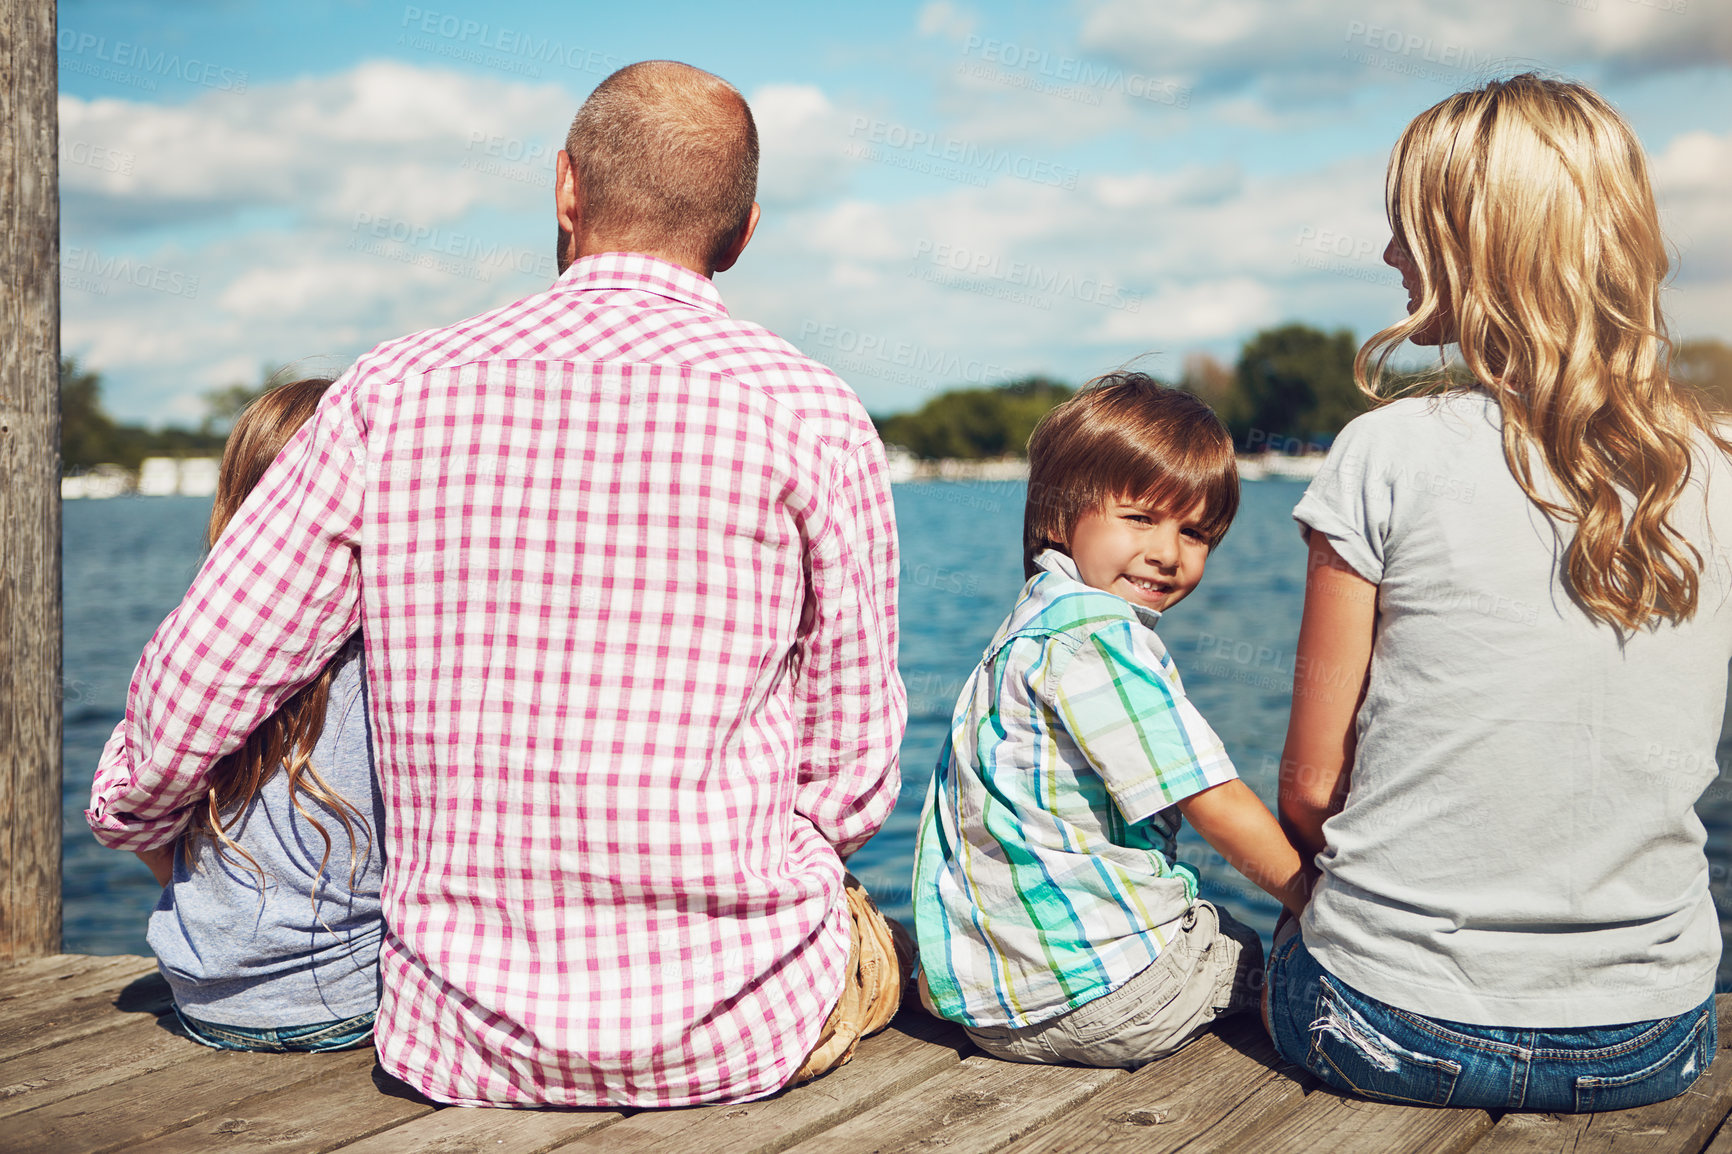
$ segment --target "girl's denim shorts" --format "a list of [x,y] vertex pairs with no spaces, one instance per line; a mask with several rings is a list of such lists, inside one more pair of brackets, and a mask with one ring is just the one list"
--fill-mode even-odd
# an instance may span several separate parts
[[347,1019],[309,1025],[273,1028],[240,1027],[203,1022],[186,1015],[177,1006],[174,1012],[188,1035],[203,1045],[224,1050],[275,1052],[306,1052],[347,1050],[371,1044],[376,1013],[370,1012]]
[[1566,1029],[1497,1028],[1434,1019],[1390,1006],[1351,987],[1317,963],[1295,931],[1275,944],[1268,964],[1269,1028],[1279,1054],[1336,1089],[1372,1099],[1407,1104],[1576,1113],[1631,1108],[1671,1098],[1683,1093],[1706,1071],[1717,1049],[1717,1027],[1713,998],[1676,1017],[1608,1026]]

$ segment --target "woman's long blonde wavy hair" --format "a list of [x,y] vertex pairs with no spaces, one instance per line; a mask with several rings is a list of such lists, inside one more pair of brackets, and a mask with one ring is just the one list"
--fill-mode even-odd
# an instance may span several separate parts
[[[324,843],[320,877],[329,861],[333,839],[321,820],[303,802],[310,800],[336,816],[351,845],[350,885],[358,863],[354,849],[357,829],[371,830],[359,810],[324,781],[310,759],[325,722],[331,684],[340,662],[334,660],[252,733],[243,747],[221,760],[212,772],[203,805],[196,810],[188,829],[189,852],[201,837],[212,837],[225,855],[231,850],[245,858],[260,881],[261,898],[265,881],[263,867],[230,835],[249,803],[280,768],[286,775],[295,810],[314,827]],[[275,387],[250,404],[235,421],[222,457],[216,496],[207,531],[207,544],[212,546],[283,447],[310,418],[332,381],[325,378],[306,378]]]
[[[1374,399],[1417,390],[1390,386],[1384,363],[1408,337],[1458,344],[1463,367],[1500,403],[1505,459],[1525,493],[1557,523],[1576,526],[1564,558],[1571,594],[1589,616],[1625,632],[1692,617],[1697,606],[1703,559],[1671,519],[1692,475],[1692,451],[1703,439],[1729,450],[1693,395],[1670,381],[1671,346],[1658,297],[1670,267],[1641,146],[1626,122],[1587,87],[1528,73],[1449,97],[1411,121],[1392,152],[1386,179],[1386,206],[1396,243],[1407,249],[1422,286],[1412,315],[1369,338],[1354,363],[1357,384]],[[1540,494],[1533,475],[1536,456],[1557,485],[1553,499]]]

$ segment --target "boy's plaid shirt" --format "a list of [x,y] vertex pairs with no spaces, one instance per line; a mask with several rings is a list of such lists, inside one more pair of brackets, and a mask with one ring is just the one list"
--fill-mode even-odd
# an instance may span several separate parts
[[1159,613],[1081,583],[1071,557],[1049,549],[1035,559],[1044,571],[1029,582],[961,694],[920,822],[914,893],[919,948],[932,999],[943,1016],[974,1026],[1023,1026],[1049,1019],[1112,991],[1152,963],[1197,895],[1195,873],[1174,859],[1178,801],[1237,776],[1222,743],[1186,696],[1174,664],[1153,628]]
[[464,323],[379,346],[340,379],[233,519],[183,602],[148,644],[95,779],[88,818],[100,841],[127,850],[166,844],[182,829],[210,769],[360,627],[364,632],[375,746],[388,817],[379,1055],[385,1069],[431,1097],[461,1104],[662,1105],[754,1098],[778,1089],[803,1062],[841,988],[850,942],[840,859],[875,833],[895,802],[906,699],[895,669],[897,549],[883,450],[860,403],[834,375],[764,329],[730,319],[708,279],[649,257],[610,253],[577,261],[551,289]]

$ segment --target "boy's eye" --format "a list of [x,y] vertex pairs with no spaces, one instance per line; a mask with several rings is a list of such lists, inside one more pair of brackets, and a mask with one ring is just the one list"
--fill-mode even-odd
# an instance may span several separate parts
[[1184,535],[1193,539],[1201,541],[1207,541],[1206,535],[1200,529],[1193,527],[1187,527],[1181,531]]
[[1124,515],[1124,519],[1140,524],[1152,524],[1153,520],[1148,514],[1140,513],[1128,513]]

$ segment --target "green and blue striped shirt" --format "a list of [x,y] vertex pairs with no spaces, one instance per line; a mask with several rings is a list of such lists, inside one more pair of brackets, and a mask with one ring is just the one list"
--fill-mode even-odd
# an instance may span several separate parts
[[1024,1026],[1057,1016],[1119,987],[1153,962],[1196,897],[1196,875],[1173,857],[1180,818],[1173,804],[1237,776],[1222,743],[1185,694],[1173,661],[1152,627],[1160,614],[1083,584],[1070,557],[1051,549],[1035,558],[1044,571],[1030,580],[960,695],[920,823],[914,886],[915,928],[933,1007],[946,1018],[976,1026]]

